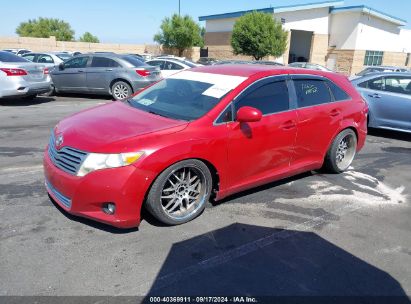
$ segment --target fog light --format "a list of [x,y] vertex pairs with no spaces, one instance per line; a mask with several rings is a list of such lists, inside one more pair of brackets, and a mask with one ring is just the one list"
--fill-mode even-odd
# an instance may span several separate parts
[[103,205],[103,212],[109,215],[113,215],[115,212],[116,207],[114,203],[108,203]]

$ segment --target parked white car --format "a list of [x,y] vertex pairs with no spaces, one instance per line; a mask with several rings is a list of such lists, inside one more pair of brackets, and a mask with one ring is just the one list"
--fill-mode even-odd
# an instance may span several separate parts
[[189,62],[184,62],[176,59],[172,59],[166,58],[162,57],[164,58],[158,58],[151,60],[147,61],[146,63],[150,65],[159,67],[161,71],[162,77],[165,78],[169,77],[174,74],[180,71],[189,69],[198,66]]
[[27,49],[17,49],[13,48],[15,49],[8,49],[2,50],[6,52],[12,53],[18,56],[22,56],[24,54],[32,52],[31,50]]
[[51,89],[51,79],[48,70],[48,68],[43,65],[34,63],[9,52],[0,51],[0,98],[11,97],[24,97],[30,99],[34,98],[38,94],[48,93]]
[[32,62],[39,63],[44,65],[49,68],[52,68],[57,67],[63,62],[73,57],[69,54],[65,53],[36,53],[32,52],[34,53],[28,53],[21,56],[22,57]]

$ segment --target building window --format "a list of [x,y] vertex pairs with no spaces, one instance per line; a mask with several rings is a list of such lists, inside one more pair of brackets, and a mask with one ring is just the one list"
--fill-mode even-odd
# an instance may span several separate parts
[[364,63],[365,66],[381,66],[384,54],[384,52],[382,51],[366,51],[366,53]]

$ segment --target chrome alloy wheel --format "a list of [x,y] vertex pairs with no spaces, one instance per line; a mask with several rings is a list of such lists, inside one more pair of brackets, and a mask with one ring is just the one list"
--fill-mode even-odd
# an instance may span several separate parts
[[200,170],[193,166],[184,167],[170,173],[163,186],[160,199],[163,210],[169,217],[178,220],[183,220],[195,213],[206,203],[206,199],[208,195],[207,190],[207,181],[204,173]]
[[119,100],[127,98],[129,95],[129,88],[123,84],[121,83],[114,85],[113,93],[114,97]]
[[351,164],[355,156],[357,147],[357,142],[354,134],[349,134],[343,138],[338,145],[336,155],[336,163],[338,168],[343,171],[347,169]]

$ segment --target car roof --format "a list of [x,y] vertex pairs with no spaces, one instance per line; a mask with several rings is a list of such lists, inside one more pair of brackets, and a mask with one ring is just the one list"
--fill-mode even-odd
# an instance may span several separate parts
[[373,72],[360,77],[356,78],[352,80],[353,83],[357,83],[361,82],[375,78],[382,77],[396,76],[407,77],[411,77],[411,72]]

